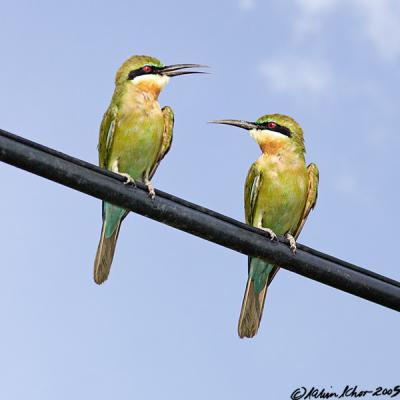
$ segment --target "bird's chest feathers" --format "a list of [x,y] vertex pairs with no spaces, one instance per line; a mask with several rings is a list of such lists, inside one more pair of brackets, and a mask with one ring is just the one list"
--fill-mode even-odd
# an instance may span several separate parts
[[122,119],[134,119],[136,122],[136,124],[142,120],[146,120],[149,121],[161,118],[162,114],[161,109],[156,97],[154,97],[152,93],[147,91],[134,91],[128,92],[125,96],[124,96],[120,110],[121,115]]
[[307,192],[308,181],[304,159],[294,156],[286,155],[286,157],[279,153],[275,155],[262,155],[257,163],[262,171],[262,181],[258,197],[253,223],[272,228],[277,234],[282,234],[295,229],[303,211]]
[[152,95],[146,92],[138,91],[133,88],[124,93],[118,108],[118,115],[113,147],[121,146],[120,152],[128,152],[131,158],[143,157],[153,159],[161,145],[164,124],[163,115],[158,102]]
[[307,185],[307,174],[304,159],[296,154],[291,153],[285,153],[283,150],[281,153],[271,154],[263,154],[258,161],[258,162],[262,167],[264,177],[268,187],[273,191],[274,189],[279,191],[279,189],[284,187],[295,192],[305,192]]

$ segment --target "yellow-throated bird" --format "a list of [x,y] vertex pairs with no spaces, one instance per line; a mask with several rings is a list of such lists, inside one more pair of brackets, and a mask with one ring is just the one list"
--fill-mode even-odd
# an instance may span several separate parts
[[[307,167],[305,161],[305,149],[302,129],[292,118],[279,114],[263,115],[254,122],[250,122],[238,120],[220,120],[211,122],[236,126],[247,130],[261,148],[262,154],[258,160],[252,164],[246,179],[244,197],[246,222],[267,232],[273,240],[278,235],[285,235],[289,241],[292,252],[296,251],[296,240],[310,212],[316,204],[319,175],[317,166],[312,163]],[[241,310],[238,327],[238,333],[240,337],[252,337],[257,333],[261,320],[268,284],[277,271],[278,267],[257,258],[249,257],[248,266],[248,279]]]
[[[201,67],[197,64],[180,64],[165,66],[157,59],[149,56],[133,56],[124,62],[117,72],[115,80],[115,89],[110,105],[104,115],[100,128],[98,149],[100,166],[127,177],[127,182],[141,181],[148,187],[149,195],[154,199],[154,189],[150,181],[160,162],[169,150],[171,145],[174,120],[173,110],[168,106],[161,109],[158,100],[159,93],[167,83],[170,77],[201,72],[184,70],[188,68]],[[103,283],[108,277],[122,220],[127,215],[128,211],[107,202],[103,202],[102,209],[103,225],[94,265],[94,281],[99,284]]]

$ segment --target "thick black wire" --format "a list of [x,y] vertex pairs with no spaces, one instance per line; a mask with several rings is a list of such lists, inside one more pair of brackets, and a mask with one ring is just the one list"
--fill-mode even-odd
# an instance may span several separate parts
[[[124,182],[125,178],[117,174],[99,167],[90,163],[58,151],[1,129],[0,130],[0,135],[44,152],[51,155],[55,156],[83,167],[120,181]],[[259,229],[246,224],[227,216],[177,197],[157,189],[157,195],[183,205],[192,209],[206,214],[227,222],[241,228],[261,235],[265,238],[265,233]],[[400,286],[400,282],[394,280],[371,271],[357,266],[348,262],[311,248],[297,242],[297,248],[319,257],[342,265],[355,271],[357,271],[385,281],[391,284]],[[141,182],[137,182],[137,186],[144,190],[145,186]],[[284,243],[289,243],[283,236],[278,239]]]
[[[252,227],[226,216],[176,197],[167,193],[157,190],[157,202],[152,202],[147,198],[145,186],[138,181],[137,185],[140,191],[129,190],[129,198],[123,201],[116,195],[111,196],[101,188],[102,184],[108,182],[110,178],[118,185],[113,188],[113,192],[120,192],[121,196],[125,195],[124,190],[127,186],[118,184],[125,179],[119,175],[16,135],[0,129],[0,159],[11,164],[100,198],[105,199],[173,226],[243,253],[254,256],[260,256],[276,263],[285,268],[321,282],[357,295],[356,280],[347,289],[346,274],[350,274],[352,280],[358,275],[364,283],[363,290],[365,294],[360,296],[400,311],[400,282],[391,279],[302,245],[298,244],[298,254],[294,257],[287,250],[287,246],[280,244],[273,243],[265,239],[265,233],[257,228]],[[215,233],[210,234],[205,231],[207,227],[203,224],[199,231],[188,226],[180,226],[180,222],[170,218],[173,213],[175,219],[180,220],[180,215],[178,211],[194,219],[194,224],[208,218],[209,223],[231,229],[246,242],[252,237],[254,242],[262,240],[261,253],[252,251],[252,243],[247,243],[247,248],[241,248],[234,237],[219,238]],[[391,291],[390,304],[385,304],[378,298],[385,293],[379,293],[378,297],[369,294],[373,287],[369,287],[364,279],[387,286]],[[151,210],[151,206],[161,201],[166,201],[173,212],[170,216],[167,212],[160,217],[168,217],[164,221]],[[315,269],[314,259],[309,266],[301,261],[305,255],[319,258],[321,266],[321,270]],[[81,179],[75,175],[73,176],[66,170],[72,171],[75,167],[80,167]],[[324,274],[331,273],[332,268],[338,270],[334,273],[342,273],[331,280]],[[143,192],[139,203],[130,204],[139,192]],[[92,181],[91,185],[84,187],[82,183],[86,178]],[[298,265],[297,270],[288,264]],[[286,243],[286,239],[280,238],[280,241]],[[313,273],[307,270],[311,265]],[[61,168],[62,159],[65,163]],[[147,203],[146,210],[142,207]],[[91,176],[90,171],[96,174]]]

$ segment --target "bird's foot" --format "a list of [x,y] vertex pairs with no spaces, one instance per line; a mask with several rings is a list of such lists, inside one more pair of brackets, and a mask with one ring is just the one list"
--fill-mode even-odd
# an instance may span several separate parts
[[263,227],[259,227],[265,232],[268,233],[269,236],[271,240],[278,240],[277,236],[273,231],[272,229]]
[[149,197],[153,200],[154,200],[155,196],[155,191],[154,187],[151,182],[151,181],[146,179],[144,182],[147,188]]
[[118,173],[118,174],[126,178],[126,181],[124,183],[125,185],[130,184],[132,184],[136,186],[135,180],[128,174],[127,173],[119,172]]
[[295,238],[289,233],[288,232],[285,236],[286,238],[289,242],[290,248],[293,254],[296,254],[297,247]]

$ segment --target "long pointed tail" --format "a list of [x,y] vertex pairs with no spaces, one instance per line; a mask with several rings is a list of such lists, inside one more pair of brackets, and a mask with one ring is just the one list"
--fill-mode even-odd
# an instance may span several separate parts
[[127,211],[108,203],[103,203],[103,224],[99,243],[94,263],[94,281],[98,284],[102,284],[108,277],[111,267],[112,262],[119,233],[122,220],[126,216]]
[[262,289],[260,293],[256,294],[254,288],[254,283],[249,276],[247,283],[242,305],[238,326],[238,333],[240,338],[246,337],[250,338],[256,335],[261,321],[267,290],[267,285]]
[[120,223],[116,230],[111,237],[106,237],[105,232],[105,223],[103,223],[100,240],[98,246],[94,264],[94,280],[97,284],[101,284],[107,280],[110,271],[115,249],[120,227]]
[[263,312],[267,289],[268,276],[272,269],[272,265],[266,263],[261,260],[254,258],[249,258],[249,275],[243,300],[238,326],[238,333],[240,338],[246,337],[250,338],[256,335],[259,328]]

